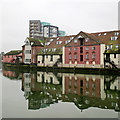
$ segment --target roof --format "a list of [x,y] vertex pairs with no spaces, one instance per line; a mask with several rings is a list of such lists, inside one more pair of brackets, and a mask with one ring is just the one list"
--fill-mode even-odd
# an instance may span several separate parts
[[6,53],[5,55],[17,55],[23,52],[21,51],[23,50],[11,50],[11,51]]
[[[103,32],[91,33],[93,35],[97,37],[101,42],[102,43],[106,44],[107,45],[116,44],[120,44],[120,34],[120,30],[117,30],[113,31],[107,31]],[[111,37],[115,37],[115,36],[118,38],[115,40],[111,40]],[[118,35],[114,35],[118,32],[119,34]]]
[[27,39],[31,42],[33,42],[32,46],[44,46],[40,43],[44,43],[43,44],[45,43],[45,39],[43,37],[42,39],[32,38],[28,37]]
[[[68,36],[64,36],[53,38],[49,38],[47,42],[46,43],[45,47],[40,50],[39,54],[62,54],[62,47],[64,46],[73,39],[75,35],[72,35]],[[49,43],[49,45],[46,44]]]

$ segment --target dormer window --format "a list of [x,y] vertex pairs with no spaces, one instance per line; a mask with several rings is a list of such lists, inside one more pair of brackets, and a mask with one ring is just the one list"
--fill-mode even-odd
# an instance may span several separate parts
[[51,43],[53,40],[54,39],[50,39]]
[[70,41],[71,40],[75,37],[70,37]]
[[111,40],[117,40],[117,36],[113,36],[115,37],[111,37]]
[[55,49],[57,48],[53,48],[53,51],[57,50]]
[[100,36],[101,36],[101,32],[100,34],[97,35]]
[[115,32],[115,36],[118,36],[119,34],[119,32]]
[[57,45],[60,45],[62,42],[63,41],[57,41]]
[[77,40],[74,40],[74,43],[77,43]]
[[87,38],[86,37],[85,42],[88,42],[89,40],[89,38]]
[[104,33],[104,35],[107,35],[107,33]]

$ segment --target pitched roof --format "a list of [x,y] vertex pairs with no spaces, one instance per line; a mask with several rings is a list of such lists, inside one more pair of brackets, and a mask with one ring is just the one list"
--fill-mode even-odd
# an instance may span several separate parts
[[[44,43],[45,43],[45,39],[43,37],[42,39],[32,38],[28,37],[27,39],[31,42],[33,42],[32,46],[43,46]],[[43,44],[41,44],[42,42]]]
[[8,52],[4,55],[17,55],[23,52],[21,51],[23,50],[12,50]]
[[47,48],[60,48],[64,46],[69,42],[75,37],[75,35],[72,35],[68,36],[63,36],[55,38],[54,39],[50,44],[50,45],[44,47]]
[[61,48],[66,45],[66,44],[72,40],[75,35],[72,35],[68,36],[64,36],[53,38],[48,39],[48,42],[45,43],[49,43],[49,45],[45,45],[45,47],[40,50],[39,54],[62,54],[62,49]]
[[[91,33],[94,35],[98,38],[99,38],[101,42],[107,45],[114,44],[120,44],[120,30],[115,30],[117,31],[109,31],[103,32]],[[118,39],[115,40],[111,40],[111,37],[115,37]],[[118,32],[118,36],[117,34]]]

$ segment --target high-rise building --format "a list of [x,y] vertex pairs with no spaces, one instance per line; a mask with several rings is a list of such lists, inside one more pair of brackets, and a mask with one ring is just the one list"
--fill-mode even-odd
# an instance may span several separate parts
[[46,22],[41,22],[41,30],[42,36],[44,36],[43,32],[44,34],[44,29],[43,29],[45,25],[50,25],[50,23]]
[[29,37],[35,38],[35,36],[41,36],[41,31],[40,30],[41,24],[40,20],[30,20],[29,23]]
[[46,25],[43,27],[43,31],[44,37],[51,37],[49,38],[54,37],[58,37],[58,28],[59,27],[50,25]]
[[56,26],[54,26],[47,22],[42,22],[39,20],[30,20],[29,23],[29,37],[34,38],[49,37],[51,38],[52,37],[65,36],[65,31],[59,31],[59,28]]

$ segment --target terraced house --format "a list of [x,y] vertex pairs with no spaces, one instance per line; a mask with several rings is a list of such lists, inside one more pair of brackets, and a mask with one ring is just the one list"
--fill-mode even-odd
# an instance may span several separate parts
[[55,39],[50,39],[51,42],[50,42],[42,49],[40,51],[37,58],[38,62],[37,65],[40,66],[54,66],[72,68],[76,67],[81,68],[102,68],[107,67],[116,68],[120,68],[120,35],[120,31],[113,31],[94,33],[87,33],[82,31],[75,35],[68,36],[53,38]]

